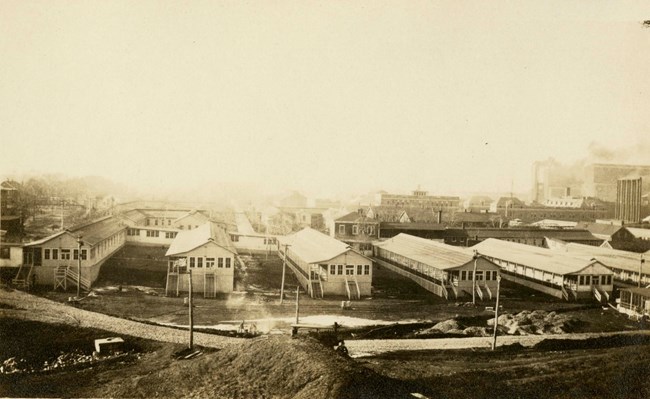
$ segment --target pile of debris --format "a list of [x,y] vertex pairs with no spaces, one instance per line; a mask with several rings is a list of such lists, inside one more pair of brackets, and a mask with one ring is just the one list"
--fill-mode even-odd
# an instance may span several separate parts
[[31,372],[32,370],[27,361],[21,358],[12,357],[3,361],[0,365],[0,374],[11,374],[16,373]]
[[61,352],[55,359],[44,361],[42,365],[31,363],[26,359],[13,357],[7,359],[0,363],[0,374],[29,373],[58,370],[79,367],[85,367],[100,362],[127,357],[140,359],[140,355],[138,354],[124,352],[101,355],[95,351],[91,354],[87,354],[80,350],[75,350],[71,352]]
[[412,335],[416,338],[422,338],[439,336],[440,334],[462,336],[476,336],[481,337],[490,335],[490,331],[486,327],[474,326],[465,326],[456,319],[450,319],[438,323],[433,326],[432,327],[417,331]]
[[[541,310],[523,311],[517,314],[504,314],[499,316],[498,321],[498,328],[499,334],[518,335],[553,334],[561,334],[574,332],[579,323],[579,320],[565,314],[559,314],[555,312],[549,312]],[[431,327],[416,331],[412,337],[417,338],[438,337],[441,335],[462,336],[483,337],[491,336],[493,332],[494,318],[487,320],[487,326],[467,326],[462,324],[458,319],[454,318],[440,322]]]
[[[549,312],[541,310],[523,311],[517,314],[506,314],[500,315],[498,319],[499,331],[506,334],[513,335],[557,334],[561,334],[573,332],[579,323],[579,320],[565,314],[559,314],[553,311]],[[488,326],[494,326],[494,318],[487,321]]]

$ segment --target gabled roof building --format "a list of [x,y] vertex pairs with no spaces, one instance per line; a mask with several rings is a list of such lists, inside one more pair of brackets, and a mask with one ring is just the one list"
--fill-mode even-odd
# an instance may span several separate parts
[[502,276],[506,279],[550,295],[567,300],[578,300],[595,298],[600,301],[610,300],[613,289],[613,279],[614,273],[600,261],[587,256],[575,256],[538,247],[495,239],[488,239],[471,247],[501,267]]
[[231,242],[228,234],[219,226],[212,222],[207,222],[191,230],[185,230],[178,233],[165,254],[169,258],[166,286],[166,295],[177,295],[181,292],[189,292],[189,273],[192,273],[193,282],[192,291],[202,293],[207,298],[214,298],[217,293],[229,293],[233,291],[235,262],[237,251]]
[[[394,272],[411,279],[427,290],[439,296],[449,299],[477,296],[481,299],[491,299],[496,292],[497,284],[497,278],[500,268],[486,257],[476,256],[473,251],[418,237],[403,234],[399,234],[391,239],[373,244],[374,260],[379,264]],[[476,266],[476,279],[472,277]]]
[[356,299],[371,295],[372,269],[372,261],[367,257],[354,250],[347,244],[310,228],[306,227],[301,231],[279,238],[278,250],[281,257],[285,259],[287,264],[293,272],[300,283],[311,297],[323,297],[327,295],[345,296]]

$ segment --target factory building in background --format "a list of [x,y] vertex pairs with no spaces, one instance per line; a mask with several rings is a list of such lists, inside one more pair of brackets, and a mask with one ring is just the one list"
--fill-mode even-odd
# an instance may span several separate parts
[[616,191],[615,218],[627,223],[639,223],[641,219],[642,179],[643,178],[638,178],[634,179],[621,179],[617,180]]

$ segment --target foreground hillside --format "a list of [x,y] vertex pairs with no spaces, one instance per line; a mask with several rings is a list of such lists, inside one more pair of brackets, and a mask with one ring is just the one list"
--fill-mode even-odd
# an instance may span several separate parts
[[[306,336],[295,339],[285,336],[268,336],[248,341],[240,345],[232,345],[222,350],[199,348],[202,352],[197,356],[186,360],[177,356],[185,348],[181,345],[155,342],[124,336],[127,346],[125,355],[92,361],[93,339],[111,335],[100,330],[3,318],[0,322],[0,338],[4,344],[0,350],[0,359],[5,365],[4,374],[0,374],[0,396],[15,397],[138,397],[289,398],[392,398],[409,397],[404,383],[380,375],[337,353],[314,339]],[[48,367],[59,362],[60,367]]]

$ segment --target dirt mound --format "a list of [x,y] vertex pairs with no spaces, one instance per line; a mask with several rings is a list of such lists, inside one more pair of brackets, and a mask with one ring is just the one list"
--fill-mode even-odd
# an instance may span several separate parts
[[177,361],[170,366],[155,373],[125,380],[103,392],[97,392],[98,396],[137,397],[164,396],[169,397],[226,397],[230,398],[241,397],[300,398],[349,398],[408,397],[402,385],[359,366],[353,361],[339,355],[332,349],[325,347],[312,338],[293,339],[283,336],[273,336],[252,340],[240,346],[232,346],[217,352],[186,361]]
[[[541,310],[523,311],[517,314],[504,314],[498,317],[499,328],[508,334],[513,335],[555,334],[561,334],[573,332],[579,323],[579,320],[565,314],[559,314],[555,312],[548,312]],[[494,318],[487,320],[487,326],[494,326]]]

